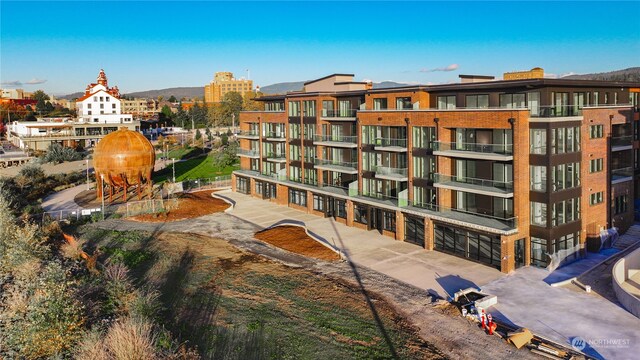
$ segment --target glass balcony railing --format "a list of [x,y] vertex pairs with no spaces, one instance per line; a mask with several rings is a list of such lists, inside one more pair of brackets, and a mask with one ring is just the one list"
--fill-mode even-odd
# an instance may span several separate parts
[[563,117],[578,116],[582,116],[583,106],[571,105],[556,105],[554,106],[546,106],[530,107],[530,117]]
[[358,166],[358,162],[346,162],[334,160],[322,159],[315,159],[314,163],[316,164],[314,165],[327,166],[332,166],[348,168],[355,169],[357,170]]
[[323,109],[322,108],[321,117],[334,118],[355,118],[357,110],[355,109]]
[[258,157],[260,156],[260,154],[259,150],[243,149],[238,149],[237,153],[239,156]]
[[447,175],[437,173],[433,174],[434,183],[440,183],[453,182],[473,185],[490,188],[495,188],[512,191],[513,189],[513,182],[506,182],[487,179],[483,179],[467,177],[463,177]]
[[376,166],[375,169],[376,174],[395,177],[404,178],[408,177],[407,176],[407,168],[399,168],[380,166]]
[[407,139],[405,138],[376,138],[375,141],[375,146],[386,147],[397,147],[406,148],[407,146]]
[[632,145],[633,140],[633,136],[631,135],[625,135],[623,136],[612,136],[611,139],[611,146],[628,146]]
[[284,152],[267,152],[266,157],[267,159],[282,160],[286,160],[286,156]]
[[357,136],[332,135],[318,135],[314,136],[314,141],[317,142],[336,142],[351,143],[356,144],[357,142]]
[[251,137],[259,137],[260,135],[260,134],[259,130],[242,130],[237,133],[237,136],[242,137],[242,136]]
[[265,133],[264,137],[269,138],[280,139],[284,139],[286,138],[284,130],[280,132],[265,132]]
[[483,153],[508,154],[513,154],[513,144],[483,144],[473,143],[453,142],[455,143],[437,141],[433,143],[434,145],[434,151],[465,151]]
[[507,215],[501,216],[494,214],[489,214],[485,212],[476,210],[458,209],[430,203],[418,201],[409,201],[409,206],[420,208],[429,211],[440,213],[445,217],[455,218],[455,220],[463,221],[475,224],[496,228],[507,227],[513,229],[517,228],[517,217]]

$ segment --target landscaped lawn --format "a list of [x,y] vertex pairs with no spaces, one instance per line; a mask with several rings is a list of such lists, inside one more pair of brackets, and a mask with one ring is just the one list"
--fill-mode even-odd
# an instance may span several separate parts
[[[168,152],[167,158],[170,159],[175,158],[176,160],[191,157],[202,154],[202,149],[198,148],[192,148],[194,147],[189,148],[180,146],[172,147]],[[159,159],[165,155],[164,151],[156,154],[156,159]]]
[[[232,171],[239,169],[239,165],[237,164],[221,168],[214,166],[211,156],[203,156],[187,160],[178,162],[175,163],[175,171],[176,181],[193,180],[197,179],[214,178],[219,176],[230,175]],[[171,163],[168,167],[154,174],[153,179],[154,183],[160,183],[171,179],[172,175],[172,166]]]

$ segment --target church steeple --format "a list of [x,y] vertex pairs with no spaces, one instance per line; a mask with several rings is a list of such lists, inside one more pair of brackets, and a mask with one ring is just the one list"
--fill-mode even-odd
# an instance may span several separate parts
[[108,83],[106,75],[103,69],[101,69],[97,79],[97,84],[102,85],[106,88],[108,88]]

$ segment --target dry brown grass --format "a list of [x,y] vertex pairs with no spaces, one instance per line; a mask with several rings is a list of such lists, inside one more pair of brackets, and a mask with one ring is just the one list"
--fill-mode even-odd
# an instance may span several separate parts
[[131,217],[127,219],[144,222],[159,222],[174,221],[194,218],[219,212],[226,210],[230,205],[222,200],[211,196],[214,191],[208,190],[184,194],[178,199],[177,206],[163,213],[155,214],[146,214]]
[[87,335],[81,344],[75,357],[80,360],[101,360],[105,359],[124,360],[143,360],[160,358],[160,354],[156,350],[156,346],[157,338],[153,330],[153,326],[150,322],[138,319],[127,318],[116,321],[109,329],[103,339],[99,334],[94,333]]

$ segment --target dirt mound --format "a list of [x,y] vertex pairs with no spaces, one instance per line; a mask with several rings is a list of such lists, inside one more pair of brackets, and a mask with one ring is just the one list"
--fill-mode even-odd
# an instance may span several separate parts
[[147,214],[139,215],[128,218],[130,220],[145,222],[161,222],[174,221],[194,218],[223,211],[231,206],[222,200],[211,196],[213,191],[209,190],[183,194],[178,200],[177,207],[162,213],[152,214]]
[[255,238],[288,251],[310,257],[328,261],[335,261],[340,259],[340,256],[335,252],[329,249],[315,240],[308,236],[303,228],[295,226],[280,226],[255,233]]

